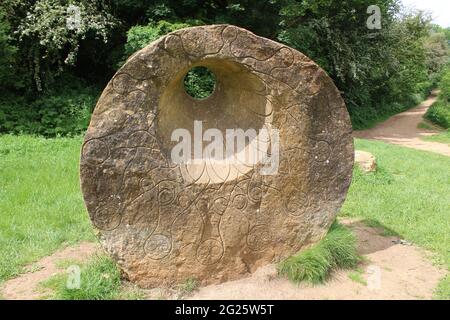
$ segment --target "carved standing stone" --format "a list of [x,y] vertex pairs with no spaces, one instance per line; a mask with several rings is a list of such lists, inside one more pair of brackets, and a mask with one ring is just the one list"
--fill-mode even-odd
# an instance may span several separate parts
[[[236,279],[254,271],[260,266],[280,260],[321,239],[326,233],[344,200],[350,183],[353,163],[353,144],[348,113],[338,90],[324,71],[303,54],[284,45],[255,35],[248,31],[231,25],[213,25],[184,29],[168,34],[134,54],[114,76],[105,89],[96,106],[81,152],[81,180],[85,203],[105,249],[112,255],[128,278],[145,287],[169,285],[194,277],[204,284]],[[211,163],[179,165],[171,161],[170,152],[175,143],[171,139],[171,133],[178,128],[185,128],[192,132],[194,120],[203,121],[203,130],[216,127],[224,133],[227,128],[260,129],[265,126],[278,129],[280,163],[277,175],[261,175],[259,163],[251,167]],[[186,94],[183,80],[188,71],[195,66],[205,66],[214,73],[216,80],[215,92],[207,99],[197,100]]]

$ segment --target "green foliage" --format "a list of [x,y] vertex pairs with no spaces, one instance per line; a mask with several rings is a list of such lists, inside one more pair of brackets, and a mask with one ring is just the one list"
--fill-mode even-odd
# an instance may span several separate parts
[[[30,78],[30,82],[38,91],[42,91],[45,85],[51,83],[54,77],[62,71],[75,64],[81,41],[88,38],[101,39],[103,43],[107,42],[109,33],[118,21],[110,14],[108,8],[103,1],[96,0],[92,1],[82,0],[78,1],[66,0],[42,0],[34,1],[28,0],[22,1],[6,0],[6,2],[0,5],[0,11],[6,12],[5,18],[10,21],[15,41],[20,53],[20,59],[27,70],[26,76]],[[74,28],[69,28],[67,21],[75,15],[69,11],[69,5],[75,5],[80,13],[79,24]]]
[[[430,88],[438,82],[441,67],[448,59],[448,43],[450,31],[431,24],[428,16],[420,12],[407,12],[400,6],[400,0],[381,0],[376,3],[381,8],[382,26],[381,30],[368,30],[366,23],[368,6],[374,4],[369,0],[332,1],[328,0],[307,1],[293,0],[244,0],[240,1],[164,0],[153,1],[133,0],[90,1],[86,0],[2,0],[0,6],[0,81],[3,96],[22,96],[29,91],[43,90],[41,98],[48,97],[51,87],[63,72],[85,78],[90,85],[103,85],[131,54],[169,32],[193,25],[223,23],[238,25],[265,37],[277,40],[303,52],[325,69],[334,81],[346,102],[355,129],[366,128],[396,113],[413,106],[429,92]],[[81,27],[76,29],[67,28],[67,9],[70,4],[76,4],[81,10]],[[36,107],[62,105],[62,101],[36,102]],[[46,130],[27,129],[28,123],[21,123],[25,132],[41,132]],[[9,118],[18,118],[15,111],[7,108]],[[55,120],[50,131],[61,125],[61,120]],[[49,117],[58,116],[50,106]],[[47,135],[58,134],[60,130],[42,133]],[[28,97],[26,102],[32,109],[33,101]],[[86,114],[84,110],[74,111],[68,113]],[[202,91],[194,86],[192,90],[202,95]],[[80,125],[70,129],[79,132]],[[13,132],[18,132],[14,126],[9,125]],[[24,122],[28,121],[28,117],[20,117]]]
[[439,95],[438,100],[426,111],[425,118],[438,125],[446,129],[450,129],[450,67],[447,67],[444,71],[442,75],[439,87],[441,91]]
[[441,78],[439,85],[440,91],[441,89],[440,95],[446,102],[450,102],[450,64],[444,71]]
[[152,22],[147,25],[143,26],[138,25],[133,27],[128,30],[127,35],[127,41],[125,45],[125,53],[127,57],[139,50],[143,48],[160,37],[164,35],[173,31],[191,26],[190,24],[186,23],[171,23],[167,21],[162,20],[155,23]]
[[42,284],[43,286],[54,290],[54,295],[50,298],[61,300],[110,300],[120,298],[120,289],[121,287],[120,272],[115,263],[108,257],[104,255],[98,255],[81,268],[80,287],[79,289],[71,289],[67,288],[67,274],[61,274],[54,276]]
[[328,234],[319,243],[308,249],[301,251],[297,254],[286,259],[279,264],[278,269],[279,274],[286,276],[292,281],[296,283],[305,281],[314,284],[324,282],[329,276],[334,269],[341,268],[347,269],[356,267],[360,260],[360,258],[356,250],[356,238],[350,230],[336,222],[331,227]]
[[444,128],[449,129],[450,127],[450,103],[446,102],[442,99],[438,99],[427,111],[425,115],[426,118],[432,122]]
[[406,14],[401,11],[397,0],[385,0],[376,2],[381,9],[382,23],[382,30],[369,30],[366,25],[367,7],[373,3],[369,0],[349,0],[344,3],[335,1],[293,1],[287,1],[281,11],[282,21],[278,39],[283,42],[305,53],[327,71],[342,92],[351,116],[354,128],[359,129],[368,127],[393,114],[413,106],[417,100],[427,94],[432,84],[429,77],[429,72],[425,63],[426,53],[422,40],[428,35],[429,18],[421,13]]
[[15,73],[15,67],[17,48],[12,43],[12,38],[11,33],[10,26],[8,22],[5,18],[5,14],[0,11],[0,87],[20,87],[20,81]]
[[12,95],[5,95],[0,98],[0,133],[29,134],[35,134],[47,137],[64,136],[76,135],[84,132],[89,124],[91,113],[94,107],[99,93],[98,89],[87,86],[77,78],[66,78],[73,83],[63,83],[43,95],[33,98],[19,97]]
[[214,92],[215,84],[215,79],[214,74],[205,67],[195,67],[189,71],[185,77],[184,82],[185,89],[188,94],[193,97],[197,99],[204,99],[210,96]]
[[432,74],[439,74],[444,65],[446,65],[449,61],[449,48],[448,41],[444,32],[431,32],[430,36],[426,38],[424,42],[424,46],[426,51],[426,62],[428,70]]

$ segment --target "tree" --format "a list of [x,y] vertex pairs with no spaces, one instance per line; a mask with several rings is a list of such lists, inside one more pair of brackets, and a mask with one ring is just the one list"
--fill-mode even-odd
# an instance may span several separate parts
[[[75,64],[81,41],[87,38],[93,38],[106,43],[111,29],[116,25],[117,21],[109,12],[108,7],[98,0],[91,1],[83,0],[78,1],[64,0],[41,0],[35,1],[27,0],[23,1],[7,0],[2,6],[2,11],[9,13],[6,17],[11,23],[15,40],[20,54],[19,58],[26,67],[35,89],[39,91],[57,75],[68,67]],[[75,24],[69,25],[70,18]]]
[[8,22],[4,17],[4,13],[0,12],[0,87],[4,89],[7,88],[17,88],[21,86],[20,80],[18,78],[15,72],[16,64],[16,58],[17,48],[12,43],[12,38],[10,35],[10,26]]

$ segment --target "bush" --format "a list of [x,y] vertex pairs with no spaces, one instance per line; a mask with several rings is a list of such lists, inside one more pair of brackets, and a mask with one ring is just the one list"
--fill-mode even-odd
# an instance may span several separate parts
[[352,108],[349,104],[349,112],[353,128],[353,129],[357,130],[361,130],[366,129],[372,127],[378,123],[385,120],[390,117],[398,113],[405,111],[414,106],[425,98],[425,95],[416,94],[406,97],[402,103],[390,102],[392,103],[381,103],[377,105],[371,105],[370,103],[367,105]]
[[[51,86],[54,79],[70,66],[74,66],[78,57],[81,44],[87,40],[92,40],[94,45],[101,46],[106,45],[114,27],[118,26],[118,21],[110,12],[109,6],[104,1],[80,0],[75,2],[64,0],[42,0],[36,1],[22,0],[20,4],[13,5],[12,15],[7,18],[14,21],[17,17],[18,25],[13,26],[13,30],[20,53],[20,62],[28,69],[23,76],[29,78],[37,91],[42,91]],[[73,20],[73,25],[68,24]],[[99,43],[100,38],[103,44]]]
[[192,97],[199,99],[204,99],[210,96],[214,92],[215,84],[216,83],[214,74],[210,70],[205,67],[195,67],[189,71],[186,75],[184,79],[184,85],[187,93]]
[[441,91],[438,99],[428,110],[425,115],[425,118],[438,125],[449,130],[450,126],[450,69],[448,66],[442,74],[441,79],[439,83],[439,87]]
[[[72,136],[82,133],[86,130],[90,120],[91,114],[98,96],[99,90],[92,87],[88,87],[81,83],[69,85],[64,84],[60,87],[37,97],[28,97],[9,95],[3,94],[0,98],[0,133],[27,134],[41,135],[46,137],[65,136]],[[68,82],[75,79],[69,78]]]
[[425,119],[426,118],[432,122],[444,128],[449,129],[450,127],[450,105],[449,103],[444,101],[443,99],[439,98],[439,100],[432,105],[428,110],[425,115]]
[[143,48],[160,37],[168,33],[184,28],[189,27],[195,23],[171,23],[164,20],[161,20],[155,23],[152,22],[145,26],[137,25],[129,29],[127,33],[127,41],[125,45],[125,59],[131,55],[135,52]]
[[439,85],[440,91],[441,89],[440,95],[447,103],[450,101],[450,66],[446,68],[443,73]]
[[16,56],[17,48],[12,43],[12,38],[10,34],[11,32],[9,24],[6,20],[3,13],[0,10],[0,87],[8,87],[19,88],[22,84],[14,68],[17,68],[16,61]]
[[[123,64],[127,58],[135,52],[143,48],[154,41],[168,33],[194,25],[200,24],[200,21],[189,21],[185,23],[173,23],[163,20],[161,20],[155,23],[151,21],[148,25],[142,26],[137,25],[129,29],[127,33],[127,42],[125,45],[125,55],[124,60],[119,64]],[[184,82],[186,90],[191,96],[198,99],[202,99],[208,97],[213,92],[215,83],[214,77],[205,67],[197,67],[187,74]]]

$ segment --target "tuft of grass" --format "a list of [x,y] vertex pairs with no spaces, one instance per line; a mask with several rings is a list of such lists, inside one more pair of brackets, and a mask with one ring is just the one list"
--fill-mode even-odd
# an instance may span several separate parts
[[60,300],[107,300],[118,299],[122,297],[121,288],[120,272],[115,263],[108,256],[100,255],[93,258],[87,263],[81,267],[80,289],[71,289],[67,288],[68,274],[58,274],[43,282],[41,286],[53,290],[53,295],[48,298]]
[[80,149],[82,141],[81,137],[48,139],[29,136],[0,135],[0,278],[1,282],[24,271],[22,267],[45,256],[64,246],[69,245],[82,241],[95,239],[84,205],[80,191],[78,162]]
[[120,300],[145,300],[146,296],[143,290],[142,290],[136,286],[131,287],[133,288],[122,288],[120,292],[117,297]]
[[429,124],[425,122],[420,122],[417,127],[417,128],[422,129],[430,130],[434,128]]
[[349,272],[348,275],[349,279],[350,279],[355,282],[359,283],[365,286],[367,286],[367,282],[363,277],[363,270],[359,268],[357,270]]
[[187,278],[183,283],[179,285],[179,290],[182,295],[186,295],[191,293],[197,289],[198,287],[198,282],[196,279],[192,278]]
[[335,222],[334,222],[325,238],[312,247],[302,251],[282,261],[278,266],[278,273],[286,277],[295,283],[308,282],[313,284],[322,283],[326,280],[334,269],[341,268],[346,269],[355,267],[361,261],[356,249],[356,239],[353,233],[347,228]]

